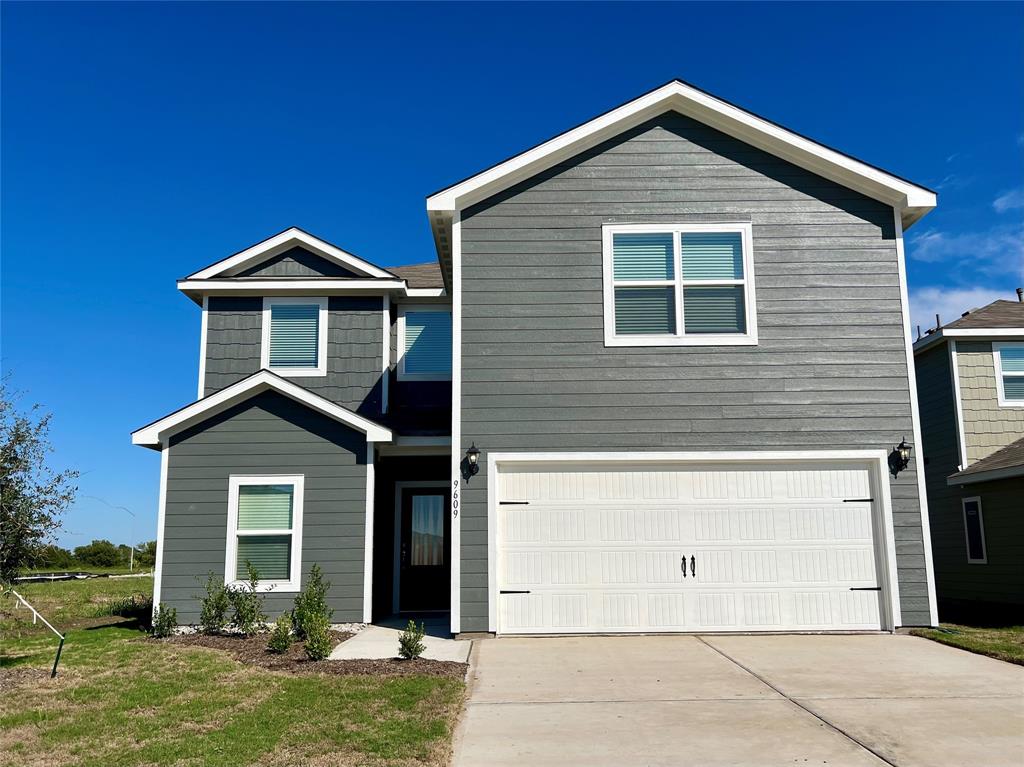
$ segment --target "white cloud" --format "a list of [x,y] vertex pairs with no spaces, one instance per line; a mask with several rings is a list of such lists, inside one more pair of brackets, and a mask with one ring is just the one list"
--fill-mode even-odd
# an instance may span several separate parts
[[971,280],[978,274],[1019,281],[1024,277],[1024,226],[1002,224],[983,231],[949,233],[936,230],[927,230],[910,234],[907,245],[908,256],[915,260],[930,263],[948,262],[947,277],[959,277],[966,273]]
[[982,307],[998,299],[1016,300],[1013,286],[1003,289],[984,287],[962,288],[926,287],[911,291],[910,296],[911,320],[913,328],[913,337],[916,338],[916,329],[919,324],[922,332],[935,326],[935,315],[939,314],[944,325],[962,316],[963,312]]
[[1024,208],[1024,187],[1009,190],[999,195],[993,202],[993,207],[997,212],[1002,213],[1013,209]]

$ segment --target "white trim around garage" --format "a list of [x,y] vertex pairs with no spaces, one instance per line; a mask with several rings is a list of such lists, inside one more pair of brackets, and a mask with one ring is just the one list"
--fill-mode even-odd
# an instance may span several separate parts
[[910,398],[915,464],[920,513],[920,520],[929,606],[930,625],[938,627],[937,599],[924,461],[924,448],[921,430],[921,423],[917,389],[908,285],[902,221],[899,210],[893,208],[903,327],[904,331],[908,382]]
[[[327,346],[329,319],[328,302],[327,297],[285,297],[269,296],[263,298],[261,338],[261,368],[271,371],[277,375],[287,377],[321,377],[327,375]],[[297,368],[273,367],[270,362],[271,329],[272,307],[284,305],[318,305],[317,368]]]
[[873,509],[879,584],[883,593],[882,628],[891,631],[902,625],[890,487],[888,480],[887,455],[885,450],[823,450],[819,451],[731,451],[685,452],[508,452],[490,453],[487,458],[487,489],[488,628],[490,632],[498,633],[498,555],[500,548],[498,533],[498,507],[499,475],[502,464],[534,464],[545,467],[555,464],[587,464],[594,467],[628,464],[686,464],[722,468],[737,464],[791,464],[795,467],[807,468],[815,462],[838,461],[859,463],[869,470],[873,489]]

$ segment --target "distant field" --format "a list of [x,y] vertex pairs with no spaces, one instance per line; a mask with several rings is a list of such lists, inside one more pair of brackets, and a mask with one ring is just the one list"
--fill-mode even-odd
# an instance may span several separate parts
[[153,569],[152,566],[136,566],[132,571],[125,567],[98,567],[83,565],[69,568],[35,568],[25,571],[23,575],[32,575],[42,573],[84,573],[113,575],[151,573]]

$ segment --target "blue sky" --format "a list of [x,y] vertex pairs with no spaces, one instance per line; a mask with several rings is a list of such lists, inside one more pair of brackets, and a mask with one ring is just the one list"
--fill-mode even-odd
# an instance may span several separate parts
[[195,398],[200,311],[174,288],[174,279],[295,224],[385,267],[433,259],[424,196],[677,76],[836,148],[939,191],[939,208],[908,232],[909,273],[914,321],[924,324],[938,310],[948,320],[964,309],[1006,296],[1024,280],[1024,5],[1019,4],[487,5],[4,3],[2,13],[2,366],[27,403],[39,402],[54,413],[55,463],[80,468],[80,499],[67,515],[61,541],[73,547],[99,536],[127,542],[129,516],[99,500],[137,512],[136,540],[155,537],[159,455],[129,444],[129,431]]

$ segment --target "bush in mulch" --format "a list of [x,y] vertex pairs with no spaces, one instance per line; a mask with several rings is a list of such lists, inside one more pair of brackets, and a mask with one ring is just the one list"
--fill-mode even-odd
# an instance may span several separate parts
[[[175,636],[162,641],[172,645],[209,648],[227,652],[239,662],[273,671],[296,674],[368,675],[375,676],[410,676],[414,675],[448,677],[464,679],[468,664],[424,659],[406,660],[398,659],[334,660],[313,661],[308,658],[302,643],[295,643],[286,652],[278,654],[268,651],[266,635],[256,635],[245,637],[238,635],[218,635],[191,634]],[[330,631],[331,648],[353,635],[345,632]]]

